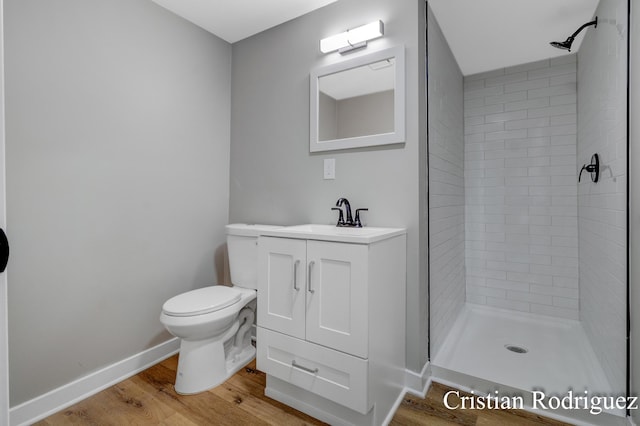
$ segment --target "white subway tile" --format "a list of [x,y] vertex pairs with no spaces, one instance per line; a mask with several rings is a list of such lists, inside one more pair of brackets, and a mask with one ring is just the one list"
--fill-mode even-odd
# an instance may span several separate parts
[[500,122],[496,122],[492,123],[470,126],[465,126],[465,135],[470,134],[484,133],[495,132],[504,130],[504,123]]
[[[548,77],[557,76],[565,74],[576,74],[576,63],[568,63],[570,64],[565,64],[553,66],[536,70],[532,70],[528,72],[528,78],[531,79]],[[576,90],[574,86],[574,92]]]
[[536,108],[528,109],[527,113],[529,118],[547,117],[551,117],[559,115],[570,114],[575,114],[576,110],[575,103],[571,104],[559,105],[540,108]]
[[530,137],[555,136],[566,135],[575,135],[576,131],[576,124],[570,125],[564,125],[554,126],[535,128],[529,128],[528,131],[527,136]]
[[573,104],[575,107],[575,105],[577,101],[577,97],[575,93],[574,94],[560,95],[556,96],[552,96],[549,98],[549,102],[551,106],[560,105]]
[[504,279],[492,279],[488,278],[486,281],[486,286],[496,288],[507,290],[518,291],[522,291],[524,292],[529,291],[529,284],[527,283],[512,281],[508,281]]
[[496,298],[490,297],[486,297],[486,303],[487,305],[505,309],[520,311],[525,312],[529,312],[529,308],[530,304],[526,302],[522,302],[510,300]]
[[531,108],[535,108],[548,107],[550,104],[550,98],[544,97],[542,98],[530,99],[519,101],[511,102],[507,102],[504,106],[504,110],[507,111],[526,110]]
[[503,75],[505,74],[505,71],[502,67],[501,69],[493,70],[485,72],[475,74],[468,76],[467,76],[463,79],[466,81],[470,81],[490,78]]
[[568,277],[562,277],[556,276],[554,277],[553,278],[553,285],[556,287],[561,287],[578,289],[578,278]]
[[527,72],[521,72],[519,73],[514,73],[502,75],[494,77],[486,78],[484,81],[485,86],[488,87],[496,85],[511,83],[525,81],[527,80]]
[[483,118],[487,123],[494,122],[515,120],[527,118],[527,110],[520,110],[522,111],[503,112],[505,113],[491,114],[485,115]]
[[[519,129],[521,130],[502,131],[498,131],[487,133],[485,133],[485,140],[489,141],[494,140],[517,139],[527,138],[527,129]],[[497,124],[505,124],[503,123],[494,123]]]
[[553,299],[553,305],[557,307],[578,310],[579,308],[579,303],[578,299],[572,298],[568,298],[556,296],[554,296]]
[[566,318],[568,319],[577,320],[579,319],[579,311],[577,310],[564,308],[553,306],[541,305],[532,303],[530,306],[530,312],[543,315]]
[[[576,56],[570,55],[559,59],[546,60],[482,74],[465,79],[465,131],[464,166],[467,279],[467,301],[525,311],[548,308],[546,315],[563,316],[577,316],[571,307],[577,303],[578,295],[572,285],[577,282],[577,263],[576,138]],[[554,288],[555,281],[560,289],[555,292],[542,292],[538,287]],[[593,202],[600,205],[609,200],[603,196]],[[554,305],[554,297],[558,298],[558,305]],[[452,188],[451,193],[460,194]]]
[[485,87],[484,80],[470,80],[466,79],[464,83],[464,90],[476,90]]
[[487,96],[499,95],[504,93],[504,86],[494,86],[494,87],[474,89],[475,90],[464,90],[464,99],[467,100],[479,98],[483,98]]
[[540,117],[542,118],[537,118],[521,120],[515,120],[506,122],[504,127],[506,131],[507,130],[526,129],[540,127],[548,127],[550,123],[549,117]]
[[500,104],[490,105],[484,105],[484,98],[481,98],[482,105],[466,108],[464,110],[464,117],[468,117],[482,115],[504,112],[504,105]]
[[550,78],[550,86],[554,86],[564,84],[571,83],[576,84],[577,82],[577,74],[574,72],[562,75],[554,76]]
[[523,101],[527,99],[527,91],[522,91],[520,92],[515,92],[490,96],[486,96],[484,99],[485,104],[487,105],[500,104],[504,104],[510,102]]
[[559,125],[572,124],[576,124],[577,122],[577,114],[568,114],[564,115],[554,116],[550,117],[550,125],[554,126]]
[[553,135],[550,137],[551,145],[554,146],[565,145],[569,145],[573,147],[575,150],[576,142],[576,135],[574,134],[571,134],[567,135]]
[[548,295],[534,294],[535,293],[512,291],[507,291],[507,299],[512,300],[524,302],[535,303],[549,305],[553,305],[553,297]]
[[517,83],[510,84],[506,84],[504,88],[504,93],[518,92],[549,87],[549,78],[542,78],[540,79],[533,79]]
[[568,55],[564,55],[550,59],[550,66],[554,66],[559,65],[570,63],[576,63],[577,61],[577,53],[575,53]]
[[467,290],[469,294],[473,294],[477,295],[488,296],[499,298],[506,298],[507,291],[503,289],[499,289],[491,287],[481,286],[476,286],[467,284]]
[[554,296],[572,298],[578,298],[578,289],[573,288],[557,287],[552,286],[535,284],[532,284],[529,286],[532,293]]
[[[532,99],[536,98],[562,95],[575,93],[575,84],[562,84],[557,86],[535,89],[528,90],[527,95],[528,99]],[[487,88],[482,90],[488,90]]]
[[505,69],[504,73],[508,74],[509,73],[515,73],[532,70],[539,69],[547,68],[551,65],[548,59],[543,60],[532,62],[520,65],[510,67]]

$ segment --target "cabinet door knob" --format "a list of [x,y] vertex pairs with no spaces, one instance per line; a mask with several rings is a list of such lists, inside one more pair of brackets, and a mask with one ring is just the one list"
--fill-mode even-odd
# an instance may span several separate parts
[[310,261],[308,267],[308,291],[313,294],[316,291],[312,289],[312,278],[311,280],[312,274],[312,269],[315,263],[315,261]]
[[300,263],[300,260],[296,260],[294,263],[293,278],[293,286],[294,290],[299,291],[299,288],[297,282],[298,271],[298,267]]

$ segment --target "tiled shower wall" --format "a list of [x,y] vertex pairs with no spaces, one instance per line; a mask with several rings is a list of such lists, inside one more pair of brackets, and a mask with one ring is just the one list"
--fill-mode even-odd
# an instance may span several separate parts
[[437,353],[465,302],[464,243],[464,144],[463,121],[463,79],[462,74],[430,9],[428,9],[428,68],[429,114],[428,118],[429,134],[429,182],[430,286],[430,343],[432,360]]
[[536,62],[466,77],[464,88],[465,145],[464,171],[466,210],[465,214],[466,242],[466,296],[468,302],[526,312],[578,319],[578,251],[576,145],[576,55],[568,55],[559,58]]
[[627,242],[626,211],[627,157],[626,118],[627,0],[602,0],[596,12],[599,26],[588,30],[579,52],[578,78],[579,82],[578,101],[579,118],[577,159],[579,167],[590,162],[592,154],[599,153],[602,168],[600,180],[596,183],[585,177],[578,186],[578,203],[580,295],[580,318],[587,334],[614,391],[624,394],[626,363],[626,246]]

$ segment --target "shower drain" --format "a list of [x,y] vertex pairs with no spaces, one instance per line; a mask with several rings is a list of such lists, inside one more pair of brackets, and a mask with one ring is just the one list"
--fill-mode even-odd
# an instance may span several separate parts
[[504,347],[508,350],[515,353],[522,354],[526,353],[529,351],[526,348],[514,345],[510,345],[508,344]]

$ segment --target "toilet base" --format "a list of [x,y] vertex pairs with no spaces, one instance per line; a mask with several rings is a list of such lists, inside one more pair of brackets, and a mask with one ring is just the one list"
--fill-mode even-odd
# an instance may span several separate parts
[[[256,348],[250,344],[249,326],[244,325],[244,323],[253,324],[253,313],[250,309],[246,309],[248,314],[243,316],[243,326],[240,328],[240,321],[236,321],[224,335],[202,340],[188,340],[182,339],[180,349],[177,373],[176,375],[175,390],[178,394],[188,395],[205,391],[221,384],[255,358]],[[225,342],[227,342],[228,348],[225,352]]]
[[175,391],[179,394],[187,395],[199,393],[215,387],[221,384],[255,358],[256,350],[252,345],[246,347],[225,361],[223,343],[218,341],[208,345],[201,341],[192,342],[183,340],[181,344],[175,387]]

